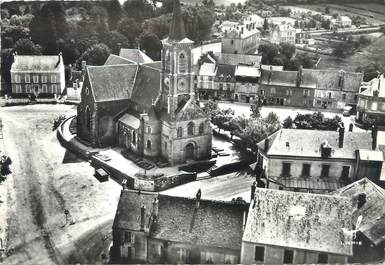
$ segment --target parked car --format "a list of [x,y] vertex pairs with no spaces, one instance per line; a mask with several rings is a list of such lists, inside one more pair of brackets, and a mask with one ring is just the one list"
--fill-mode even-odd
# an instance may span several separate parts
[[351,116],[353,113],[353,107],[351,106],[345,106],[343,110],[343,116]]

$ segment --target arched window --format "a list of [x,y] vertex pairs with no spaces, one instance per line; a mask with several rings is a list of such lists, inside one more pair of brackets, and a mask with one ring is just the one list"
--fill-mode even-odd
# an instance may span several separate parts
[[136,133],[134,130],[132,133],[132,142],[135,146],[136,144]]
[[151,140],[147,140],[147,149],[151,149]]
[[199,126],[199,134],[203,134],[204,130],[204,123],[201,123]]
[[182,73],[186,72],[186,56],[184,52],[181,52],[179,55],[178,68],[180,73]]
[[91,127],[91,112],[89,106],[86,106],[85,111],[85,123],[87,128],[90,129]]
[[183,135],[183,131],[182,127],[178,127],[177,130],[177,137],[182,137]]
[[188,135],[194,135],[194,123],[192,122],[191,121],[188,125],[187,131]]
[[152,131],[151,127],[149,125],[147,128],[147,132],[149,135]]

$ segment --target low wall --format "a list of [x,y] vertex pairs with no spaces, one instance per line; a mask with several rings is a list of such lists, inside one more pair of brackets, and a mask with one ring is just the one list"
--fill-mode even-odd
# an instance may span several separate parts
[[210,176],[214,177],[235,172],[248,167],[249,163],[248,161],[239,161],[237,162],[229,163],[212,170],[210,173]]
[[179,174],[170,176],[166,176],[158,178],[154,180],[154,187],[156,191],[160,191],[166,189],[180,185],[190,182],[195,181],[197,177],[197,175],[195,172],[191,173],[187,172],[184,172]]

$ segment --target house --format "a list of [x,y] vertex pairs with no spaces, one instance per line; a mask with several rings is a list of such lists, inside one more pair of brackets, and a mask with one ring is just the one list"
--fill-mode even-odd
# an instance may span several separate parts
[[265,20],[256,14],[252,14],[247,16],[246,17],[243,21],[243,23],[247,24],[251,24],[255,25],[255,27],[259,29],[263,28],[264,21]]
[[258,150],[258,156],[257,156],[259,168],[264,170],[267,180],[269,188],[307,192],[324,193],[336,190],[356,180],[366,177],[377,183],[379,183],[382,166],[384,160],[382,152],[378,150],[377,143],[377,133],[374,129],[372,132],[345,132],[344,128],[340,128],[339,132],[333,131],[293,129],[282,129],[276,132],[257,144]]
[[220,24],[220,28],[223,33],[228,32],[231,30],[235,28],[239,25],[239,22],[229,21],[223,21],[221,25]]
[[210,120],[197,103],[194,84],[194,77],[191,53],[193,42],[186,37],[179,0],[175,0],[172,20],[168,38],[163,40],[162,61],[154,62],[141,51],[134,49],[122,49],[119,56],[133,62],[99,66],[87,66],[85,80],[83,84],[81,102],[78,107],[77,125],[78,137],[94,146],[118,146],[135,154],[165,161],[172,165],[183,163],[187,161],[211,158],[211,129]]
[[268,20],[269,25],[289,25],[293,27],[294,27],[296,19],[289,17],[269,17]]
[[258,263],[267,264],[326,264],[347,263],[348,257],[352,255],[352,238],[345,235],[343,231],[352,231],[351,216],[353,210],[352,203],[349,198],[336,196],[294,192],[256,188],[254,198],[251,202],[245,230],[242,239],[241,264],[254,264]]
[[113,226],[113,245],[111,251],[112,261],[120,263],[147,263],[151,264],[170,263],[205,264],[209,263],[236,264],[240,263],[240,255],[242,236],[247,214],[248,204],[244,203],[207,200],[201,199],[199,190],[195,198],[189,198],[175,197],[153,193],[143,192],[124,189],[121,194]]
[[296,42],[296,30],[294,27],[289,24],[272,24],[272,28],[270,34],[269,40],[270,42],[275,44],[288,43],[295,44]]
[[313,107],[314,95],[316,87],[316,82],[313,77],[300,68],[299,71],[268,70],[262,70],[262,75],[258,95],[261,100],[267,104],[295,106],[302,106]]
[[345,16],[338,16],[336,20],[336,23],[338,27],[343,28],[350,28],[352,25],[352,21],[349,17]]
[[248,54],[252,53],[256,51],[260,43],[261,38],[260,31],[256,28],[255,23],[248,23],[250,24],[240,25],[225,32],[224,36],[222,39],[222,51],[225,53],[244,54]]
[[366,83],[362,83],[362,85],[359,90],[357,108],[356,123],[364,125],[374,123],[378,126],[385,126],[385,80],[383,74],[376,78]]
[[198,76],[197,77],[197,87],[199,90],[199,97],[203,99],[213,98],[217,96],[217,92],[215,88],[214,81],[214,80],[216,76],[217,68],[215,63],[203,63],[200,67]]
[[346,105],[351,104],[357,104],[357,101],[359,89],[362,82],[363,74],[361,73],[350,72],[346,72],[342,70],[337,70],[327,69],[323,70],[307,69],[303,69],[304,74],[310,74],[315,78],[317,85],[315,92],[314,101],[314,107],[319,107],[337,109],[343,109]]
[[377,262],[384,259],[385,250],[385,208],[384,204],[385,196],[385,190],[378,186],[367,178],[364,178],[353,183],[334,192],[333,194],[350,198],[355,204],[356,209],[352,217],[352,223],[356,225],[353,229],[357,230],[354,240],[353,247],[353,257],[348,258],[350,263],[360,263]]
[[261,73],[259,67],[247,66],[241,65],[237,65],[235,72],[236,86],[235,84],[234,100],[237,101],[249,103],[250,102],[257,98]]
[[64,65],[61,52],[60,54],[54,56],[36,55],[14,55],[14,61],[11,67],[11,75],[12,97],[25,97],[32,94],[38,97],[54,97],[54,95],[61,95],[65,88],[65,80]]
[[234,93],[236,83],[235,74],[236,65],[224,64],[218,64],[217,66],[216,75],[214,80],[214,84],[215,88],[214,98],[218,99],[231,100]]

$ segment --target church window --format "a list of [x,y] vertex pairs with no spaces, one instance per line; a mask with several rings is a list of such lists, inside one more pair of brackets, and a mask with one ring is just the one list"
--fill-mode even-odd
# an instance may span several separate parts
[[183,135],[183,131],[182,127],[178,127],[177,132],[177,137],[182,137]]
[[204,123],[201,123],[199,126],[199,134],[203,134],[204,130]]
[[91,127],[91,114],[89,106],[86,106],[85,111],[85,120],[86,126],[89,130]]
[[135,146],[136,144],[136,133],[134,130],[132,133],[132,142]]
[[152,129],[149,125],[147,128],[147,132],[149,135],[152,131]]
[[191,122],[188,124],[188,128],[187,131],[188,135],[194,135],[194,124],[195,123]]
[[186,72],[186,56],[183,52],[181,53],[180,53],[179,57],[178,66],[179,72],[182,73]]
[[164,142],[164,149],[167,150],[167,142]]
[[151,140],[147,140],[147,149],[151,149]]

